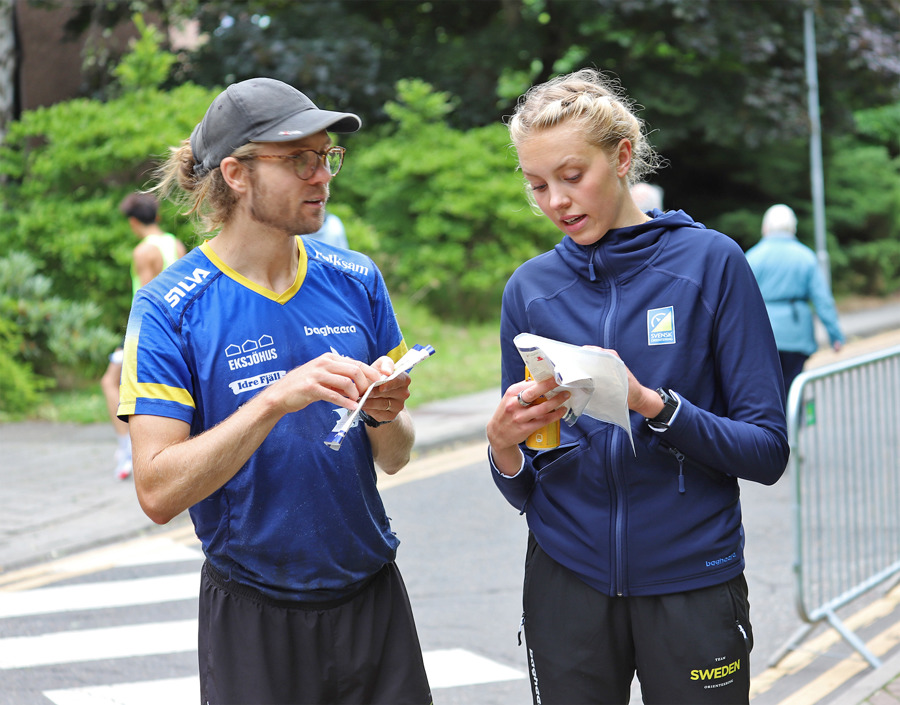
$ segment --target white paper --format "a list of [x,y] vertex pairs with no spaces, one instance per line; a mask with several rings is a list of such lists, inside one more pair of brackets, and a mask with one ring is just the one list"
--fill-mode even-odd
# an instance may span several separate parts
[[358,401],[356,407],[346,418],[339,420],[324,441],[327,446],[333,450],[339,450],[348,431],[356,422],[358,416],[369,395],[374,388],[394,379],[401,374],[408,372],[420,362],[434,354],[434,348],[429,345],[424,346],[417,344],[406,352],[394,365],[394,370],[390,375],[384,376],[372,383]]
[[624,429],[634,450],[627,399],[628,379],[624,363],[615,355],[607,351],[578,346],[523,332],[514,338],[514,343],[535,381],[542,381],[551,377],[555,378],[559,386],[545,396],[551,397],[563,391],[570,391],[571,397],[564,405],[568,411],[563,420],[571,427],[582,414],[602,421],[614,424]]

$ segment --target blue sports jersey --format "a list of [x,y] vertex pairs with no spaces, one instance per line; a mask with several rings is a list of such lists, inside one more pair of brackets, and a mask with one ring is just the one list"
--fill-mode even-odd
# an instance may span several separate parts
[[[119,417],[147,414],[184,420],[194,436],[222,421],[261,389],[283,377],[290,370],[330,351],[368,363],[385,354],[396,360],[407,350],[381,275],[370,257],[298,238],[299,268],[294,285],[279,296],[247,280],[219,259],[208,243],[188,253],[141,290],[134,302],[127,329]],[[220,573],[278,599],[324,600],[338,597],[394,559],[398,540],[391,530],[376,484],[376,475],[367,434],[361,424],[350,430],[339,453],[326,447],[323,440],[346,411],[325,402],[314,402],[304,409],[284,416],[240,471],[220,489],[189,510],[207,558]]]

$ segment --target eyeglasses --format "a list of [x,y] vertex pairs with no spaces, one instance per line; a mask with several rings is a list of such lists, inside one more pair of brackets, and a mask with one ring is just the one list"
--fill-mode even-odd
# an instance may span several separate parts
[[323,152],[312,150],[303,150],[297,154],[287,155],[270,155],[260,154],[246,159],[268,159],[291,160],[296,174],[302,180],[310,180],[321,164],[325,168],[331,177],[337,176],[341,168],[346,149],[342,147],[333,147]]

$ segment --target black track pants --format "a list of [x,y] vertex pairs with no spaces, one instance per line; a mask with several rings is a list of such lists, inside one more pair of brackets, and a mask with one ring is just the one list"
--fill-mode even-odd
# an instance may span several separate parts
[[688,592],[646,597],[608,597],[589,587],[568,570],[549,558],[530,536],[528,548],[524,590],[524,621],[529,675],[535,705],[627,704],[634,673],[638,674],[645,705],[746,705],[749,701],[749,653],[753,645],[746,582],[742,574],[724,584]]

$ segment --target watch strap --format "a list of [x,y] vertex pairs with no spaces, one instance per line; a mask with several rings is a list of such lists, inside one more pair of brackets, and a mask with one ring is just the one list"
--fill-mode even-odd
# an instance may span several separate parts
[[393,419],[385,421],[378,421],[361,409],[359,412],[359,418],[367,425],[371,427],[376,428],[386,424],[391,423]]
[[679,402],[676,396],[669,390],[661,387],[656,390],[664,404],[663,408],[654,418],[645,418],[646,422],[655,430],[667,430],[670,422],[678,408]]

